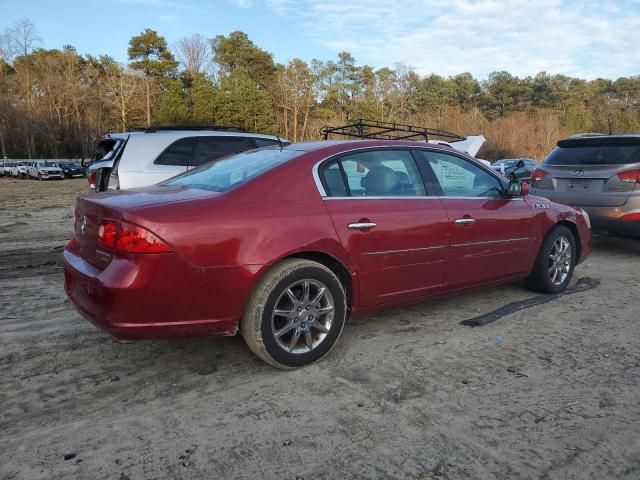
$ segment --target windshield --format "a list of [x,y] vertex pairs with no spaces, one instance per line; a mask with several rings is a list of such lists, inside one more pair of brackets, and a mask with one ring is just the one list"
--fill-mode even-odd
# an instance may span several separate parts
[[604,139],[593,139],[567,140],[558,142],[558,146],[551,152],[545,160],[543,164],[550,165],[597,165],[620,164],[627,164],[640,162],[640,140],[629,138],[614,139],[606,138]]
[[58,167],[58,165],[54,162],[48,161],[44,161],[42,165],[45,167]]
[[182,185],[197,188],[223,192],[238,186],[259,175],[305,152],[294,150],[282,150],[278,147],[268,147],[262,149],[243,152],[226,158],[211,162],[165,182],[164,185]]

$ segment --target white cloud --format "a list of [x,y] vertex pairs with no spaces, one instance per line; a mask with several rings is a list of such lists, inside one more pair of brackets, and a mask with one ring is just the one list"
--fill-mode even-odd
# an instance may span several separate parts
[[395,0],[265,0],[265,4],[276,14],[301,24],[302,29],[315,42],[334,51],[349,50],[361,64],[367,63],[377,67],[390,66],[397,62],[407,63],[423,75],[432,72],[447,75],[468,71],[481,78],[493,71],[504,70],[522,76],[544,71],[591,78],[602,77],[612,78],[640,74],[640,0],[603,2],[591,0]]

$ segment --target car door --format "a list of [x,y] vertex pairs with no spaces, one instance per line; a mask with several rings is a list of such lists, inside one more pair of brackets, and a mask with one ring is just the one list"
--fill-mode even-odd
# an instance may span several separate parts
[[447,267],[448,234],[448,217],[438,196],[428,196],[413,155],[409,150],[382,148],[347,153],[322,165],[320,173],[325,190],[324,200],[340,240],[356,268],[359,280],[360,305],[364,307],[399,301],[426,295],[444,285]]
[[496,175],[472,160],[447,152],[431,150],[419,150],[421,166],[426,168],[426,175],[432,178],[448,215],[451,237],[449,253],[449,268],[446,280],[448,288],[457,288],[519,276],[528,273],[534,255],[535,236],[532,210],[522,197],[511,198],[505,195],[505,187]]

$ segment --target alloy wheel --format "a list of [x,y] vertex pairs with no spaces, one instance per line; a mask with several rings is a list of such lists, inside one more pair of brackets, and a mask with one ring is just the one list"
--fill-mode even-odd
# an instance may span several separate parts
[[330,331],[334,316],[335,306],[333,297],[330,291],[322,282],[312,279],[304,279],[295,282],[288,286],[281,294],[276,302],[272,313],[271,324],[272,332],[278,346],[288,353],[307,353],[318,347],[325,339]]
[[550,252],[548,264],[548,271],[551,282],[556,285],[560,285],[565,281],[571,270],[572,254],[571,244],[565,236],[559,236],[555,241]]

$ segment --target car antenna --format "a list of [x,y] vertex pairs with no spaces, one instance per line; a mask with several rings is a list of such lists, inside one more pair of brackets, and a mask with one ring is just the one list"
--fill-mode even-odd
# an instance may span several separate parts
[[611,121],[609,116],[608,118],[608,123],[609,131],[609,135],[612,135]]
[[276,134],[277,141],[278,139],[278,144],[280,148],[280,151],[284,150],[283,149],[283,144],[281,138],[277,135]]

